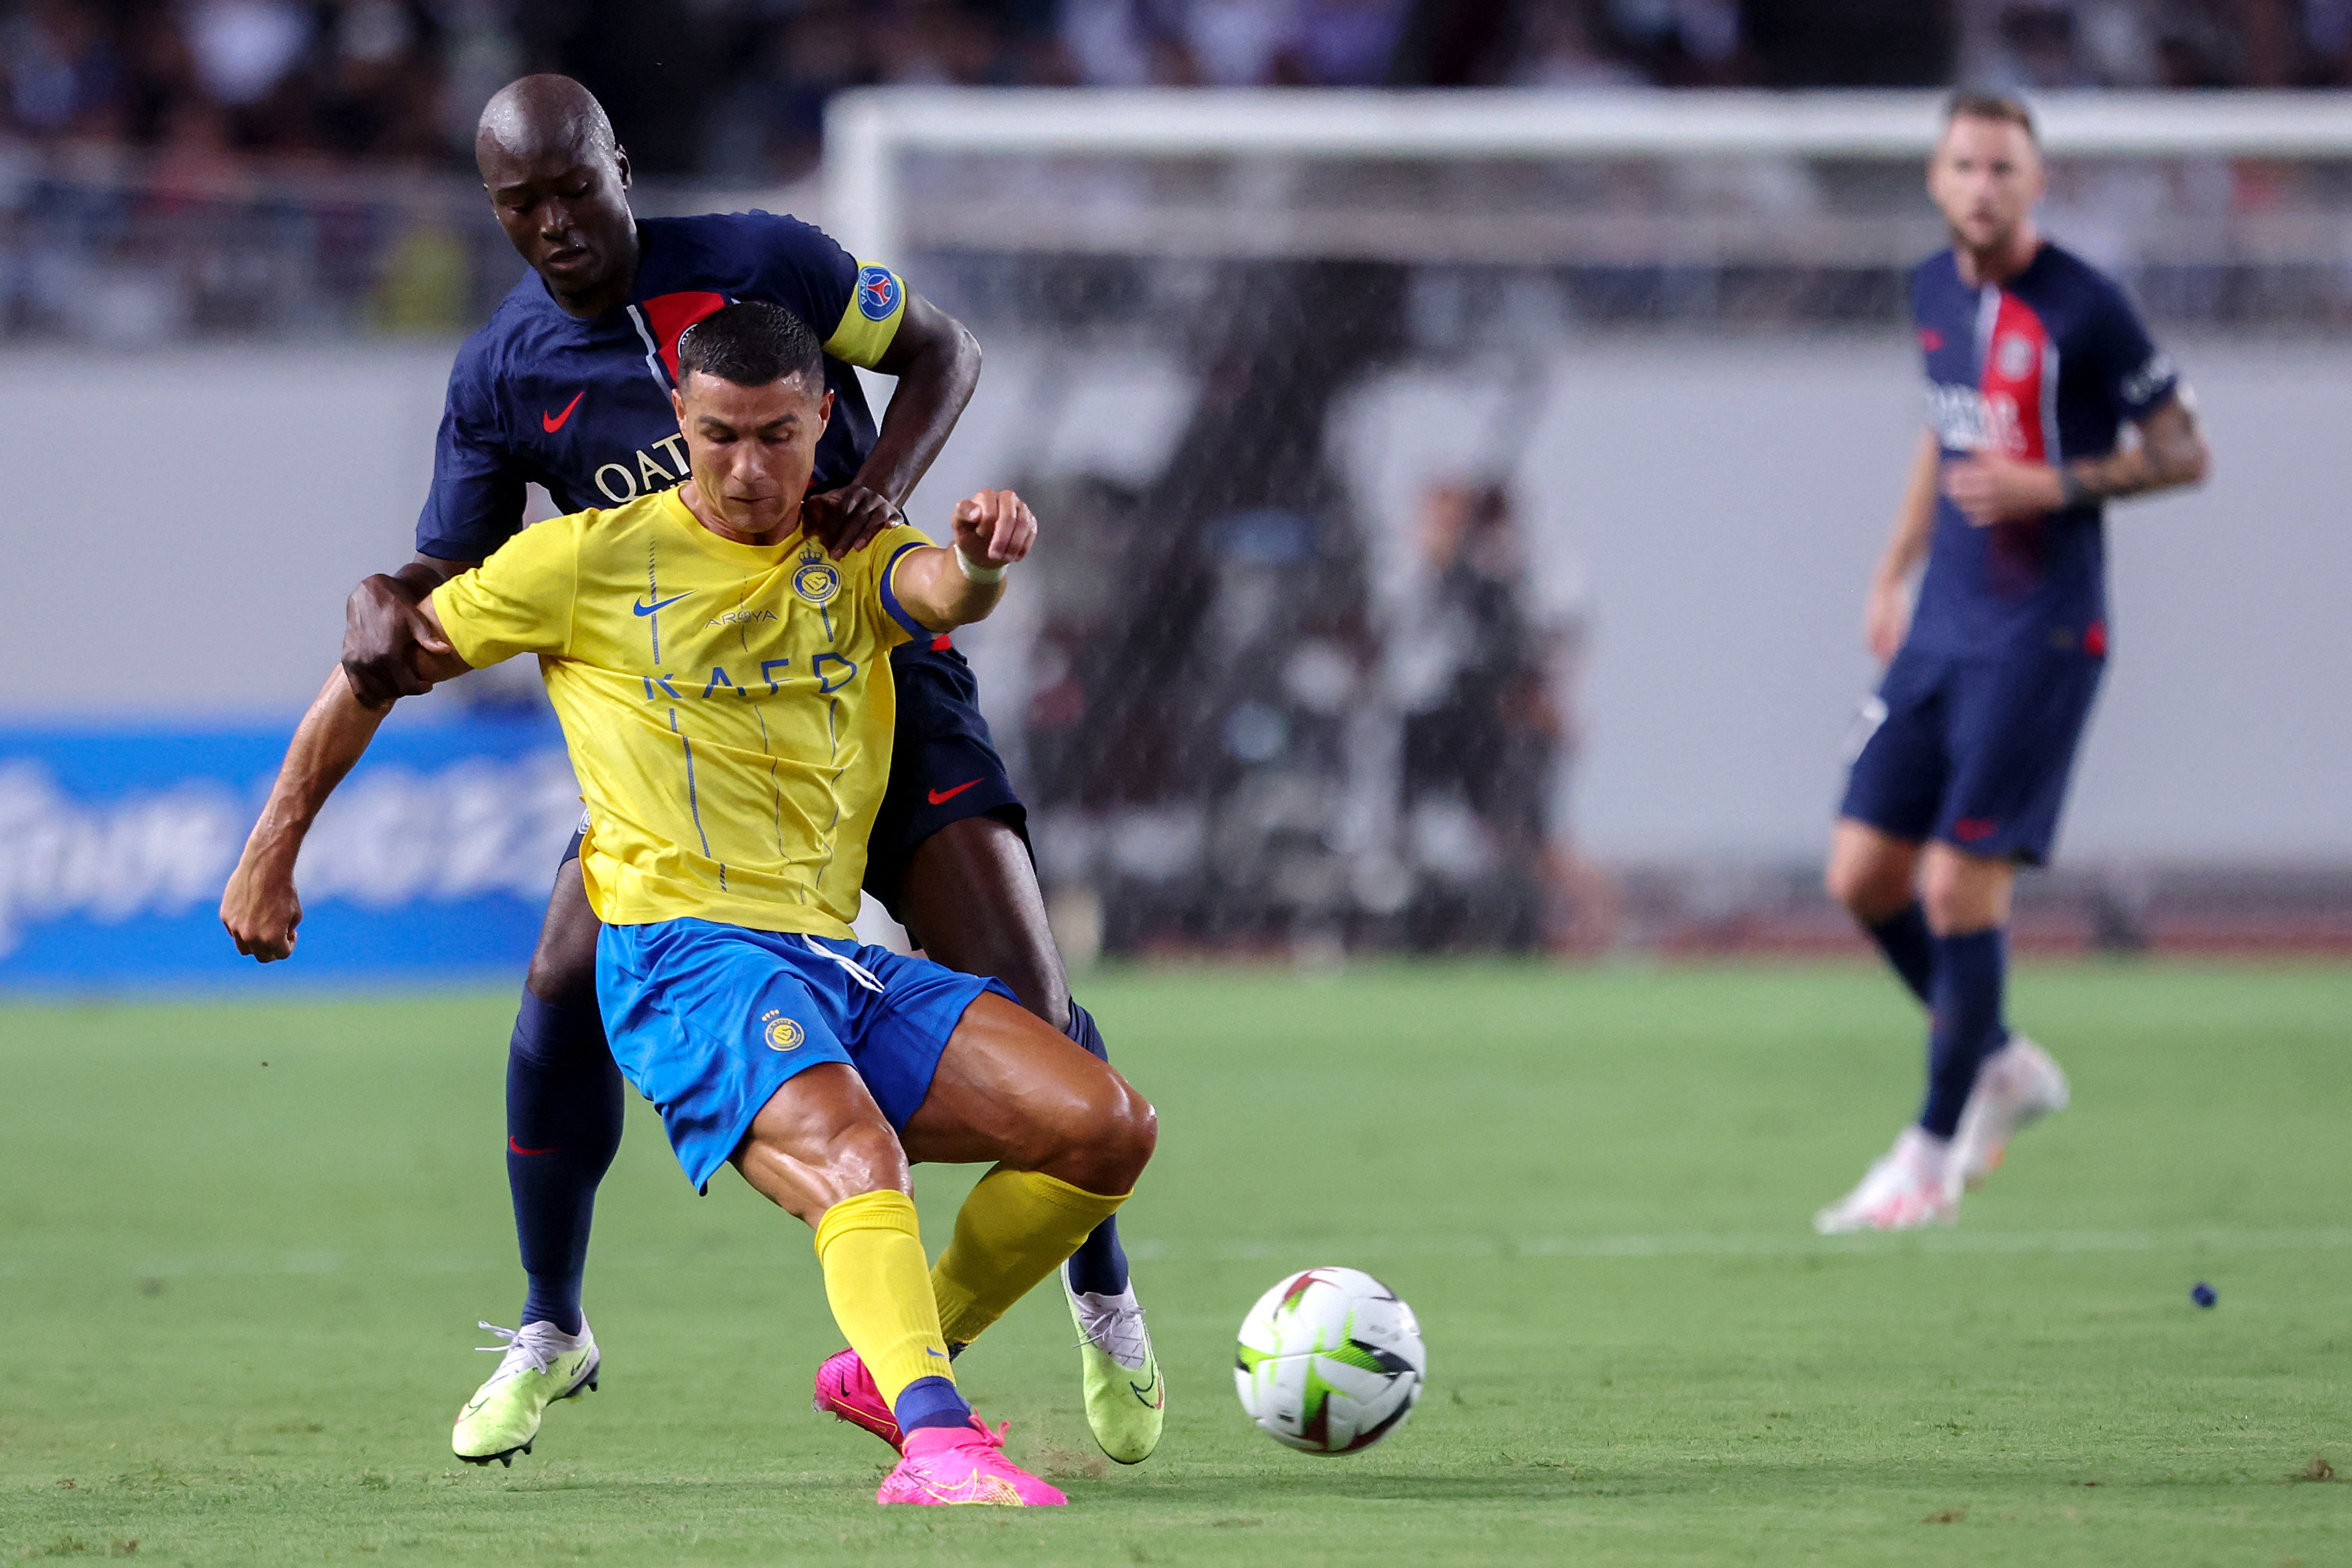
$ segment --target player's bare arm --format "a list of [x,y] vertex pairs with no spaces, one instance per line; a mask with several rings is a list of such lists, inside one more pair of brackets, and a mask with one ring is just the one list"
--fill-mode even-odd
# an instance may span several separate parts
[[938,455],[972,394],[981,370],[982,352],[976,337],[962,323],[909,289],[898,331],[875,369],[898,380],[873,447],[850,486],[807,498],[803,509],[804,527],[838,559],[865,546],[882,530],[903,519],[903,504]]
[[1874,577],[1865,607],[1865,642],[1873,655],[1883,663],[1892,660],[1907,633],[1911,610],[1910,580],[1927,555],[1933,533],[1934,517],[1941,464],[1938,440],[1933,432],[1922,433],[1889,540]]
[[[341,666],[331,674],[300,722],[267,800],[226,888],[219,913],[239,952],[267,963],[288,957],[295,947],[301,910],[294,882],[295,866],[304,839],[331,794],[362,757],[389,709],[389,704],[362,702]],[[450,649],[428,598],[417,608],[421,629],[410,673],[421,692],[468,667]]]
[[1006,569],[1024,559],[1034,546],[1038,526],[1030,507],[1011,490],[986,490],[958,502],[952,514],[954,541],[949,548],[926,547],[908,551],[897,566],[895,591],[913,619],[931,631],[944,632],[985,618],[1003,597]]
[[2102,457],[2078,459],[2060,466],[1982,453],[1948,465],[1943,476],[1944,491],[1978,527],[2020,520],[2091,502],[2149,495],[2201,483],[2210,470],[2210,454],[2190,402],[2178,394],[2151,412],[2137,428],[2139,441]]

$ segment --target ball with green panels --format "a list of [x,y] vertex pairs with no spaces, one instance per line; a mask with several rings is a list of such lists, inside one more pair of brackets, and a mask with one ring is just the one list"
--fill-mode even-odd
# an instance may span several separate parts
[[1360,1452],[1402,1425],[1420,1396],[1426,1376],[1426,1353],[1413,1312],[1371,1274],[1335,1265],[1310,1269],[1287,1277],[1261,1296],[1240,1326],[1235,1384],[1243,1407],[1255,1426],[1280,1443],[1313,1454]]

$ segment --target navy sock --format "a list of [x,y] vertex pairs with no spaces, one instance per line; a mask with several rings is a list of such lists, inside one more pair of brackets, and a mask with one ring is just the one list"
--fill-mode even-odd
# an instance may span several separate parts
[[1900,977],[1923,1005],[1933,1005],[1931,993],[1934,970],[1933,940],[1920,903],[1916,900],[1898,914],[1864,927]]
[[550,1004],[526,989],[511,1040],[507,1079],[508,1168],[521,1260],[529,1281],[521,1322],[550,1322],[567,1334],[582,1330],[581,1291],[596,1188],[617,1151],[623,1125],[622,1078],[611,1057],[593,996],[570,1007]]
[[1952,1136],[1982,1061],[2004,1043],[2009,1036],[2003,1020],[2005,977],[2005,934],[1999,926],[1962,935],[1933,938],[1934,975],[1927,1094],[1918,1123],[1925,1131],[1947,1139]]
[[969,1425],[972,1412],[951,1379],[942,1376],[925,1376],[909,1383],[894,1404],[894,1413],[903,1434],[928,1427],[955,1427]]
[[[1125,1291],[1129,1285],[1129,1263],[1118,1239],[1115,1217],[1104,1219],[1071,1256],[1068,1267],[1070,1288],[1076,1292],[1116,1296]],[[1108,1061],[1107,1047],[1089,1012],[1073,1000],[1069,1005],[1068,1036],[1098,1060]]]

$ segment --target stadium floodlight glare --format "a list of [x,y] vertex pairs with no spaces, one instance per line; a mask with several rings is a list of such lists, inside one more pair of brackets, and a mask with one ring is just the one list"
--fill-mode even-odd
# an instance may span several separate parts
[[[1404,160],[1545,158],[1784,156],[1886,159],[1924,155],[1934,139],[1945,94],[1936,91],[1568,90],[1396,91],[1346,89],[1022,89],[887,88],[841,93],[827,109],[824,180],[826,225],[859,255],[898,256],[907,235],[901,164],[908,152],[1183,157],[1284,156]],[[2067,91],[2032,97],[2045,145],[2057,157],[2352,158],[2352,93],[2310,91],[2138,92]]]

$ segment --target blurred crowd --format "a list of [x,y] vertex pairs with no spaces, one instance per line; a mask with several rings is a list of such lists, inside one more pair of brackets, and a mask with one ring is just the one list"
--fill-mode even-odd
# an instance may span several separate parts
[[792,177],[815,160],[825,100],[843,88],[870,84],[1475,86],[1918,86],[1965,78],[2024,88],[2278,86],[2343,83],[2352,73],[2351,0],[0,0],[0,131],[12,140],[126,144],[194,161],[254,152],[319,159],[463,167],[478,106],[503,81],[531,68],[577,74],[604,97],[645,172],[745,181]]

